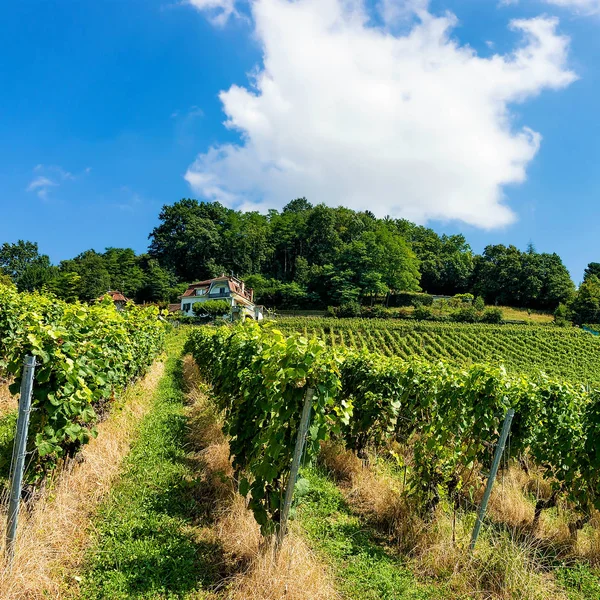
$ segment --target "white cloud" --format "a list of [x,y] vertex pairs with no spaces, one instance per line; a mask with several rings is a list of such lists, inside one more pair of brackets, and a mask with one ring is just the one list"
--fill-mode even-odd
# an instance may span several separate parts
[[44,176],[37,176],[30,182],[25,191],[32,192],[36,192],[41,199],[46,200],[50,188],[59,185],[56,182]]
[[547,3],[563,7],[572,8],[579,12],[586,14],[591,14],[600,13],[600,0],[545,0]]
[[429,5],[429,0],[380,0],[378,4],[378,9],[383,19],[386,24],[394,24],[404,20],[412,18],[417,15],[422,15],[426,13]]
[[208,11],[212,14],[211,21],[216,25],[224,25],[232,15],[236,15],[237,13],[235,9],[236,0],[188,0],[189,4],[202,11]]
[[[542,0],[547,4],[572,9],[577,13],[587,15],[600,14],[600,0]],[[520,0],[500,0],[500,4],[501,6],[518,4]]]
[[[38,164],[33,169],[34,173],[39,173],[39,175],[35,176],[26,188],[26,192],[34,192],[43,200],[48,200],[49,193],[51,188],[60,186],[64,181],[73,181],[78,178],[70,172],[57,165],[50,165]],[[91,172],[91,168],[87,167],[82,174],[86,175]]]
[[449,35],[457,20],[453,15],[435,16],[421,8],[420,19],[401,35],[371,26],[361,0],[255,0],[252,9],[257,39],[262,43],[264,62],[247,89],[236,85],[219,94],[227,117],[226,126],[241,133],[242,143],[217,146],[198,156],[184,177],[197,194],[245,209],[280,207],[296,196],[307,196],[310,201],[370,210],[381,216],[388,214],[424,222],[429,219],[456,219],[485,228],[509,224],[516,217],[505,203],[504,186],[525,181],[527,166],[539,149],[541,135],[526,127],[515,129],[509,106],[547,90],[564,88],[576,79],[566,65],[569,40],[556,32],[558,20],[544,17],[513,21],[510,27],[524,38],[513,53],[481,58],[469,46],[462,46]]

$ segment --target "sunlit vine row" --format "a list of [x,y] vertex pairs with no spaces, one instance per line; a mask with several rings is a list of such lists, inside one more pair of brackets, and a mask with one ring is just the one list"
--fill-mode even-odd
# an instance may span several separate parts
[[[193,332],[187,347],[210,383],[225,415],[225,430],[230,436],[233,465],[241,471],[240,493],[250,496],[250,505],[265,533],[276,528],[305,393],[310,387],[316,391],[308,455],[317,451],[319,440],[329,433],[360,456],[367,448],[380,449],[392,440],[404,443],[412,450],[407,485],[424,514],[431,514],[442,495],[471,494],[482,484],[476,473],[488,469],[501,424],[508,407],[516,410],[509,453],[516,456],[526,452],[537,463],[552,487],[585,516],[593,507],[600,508],[600,393],[538,374],[534,377],[512,376],[501,367],[480,364],[458,367],[441,360],[432,361],[414,356],[403,358],[341,348],[329,348],[316,336],[308,338],[295,333],[288,337],[272,326],[249,324],[230,328],[204,328]],[[406,329],[395,340],[410,339],[437,354],[444,345],[433,329],[421,328],[422,337],[408,336]],[[374,335],[384,332],[371,326],[368,333],[364,330],[359,334],[366,343],[379,343]],[[351,330],[344,328],[336,330],[346,339]],[[331,328],[320,333],[331,337]]]
[[308,337],[318,337],[334,348],[350,348],[372,352],[384,356],[397,356],[402,357],[419,356],[432,360],[443,359],[457,365],[484,363],[504,366],[509,372],[538,376],[541,372],[567,381],[593,386],[600,386],[600,338],[577,328],[562,328],[549,326],[501,325],[415,322],[403,321],[348,319],[343,320],[308,317],[284,318],[276,323],[283,332],[299,332]]
[[0,368],[16,378],[10,391],[18,393],[24,357],[29,353],[38,359],[33,391],[33,409],[30,426],[32,458],[32,468],[27,474],[34,479],[40,479],[64,457],[73,454],[95,434],[94,426],[99,414],[107,410],[117,394],[133,379],[143,374],[163,347],[166,325],[159,318],[159,309],[130,306],[119,312],[109,298],[92,306],[76,303],[70,305],[54,297],[37,294],[19,293],[11,286],[0,285]]

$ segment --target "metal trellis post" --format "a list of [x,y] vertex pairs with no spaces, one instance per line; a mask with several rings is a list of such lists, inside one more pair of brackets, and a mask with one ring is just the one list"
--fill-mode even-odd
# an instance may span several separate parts
[[22,484],[25,464],[28,431],[35,367],[35,356],[26,356],[24,363],[21,385],[16,433],[12,456],[10,480],[10,499],[8,515],[5,553],[10,564],[14,556],[16,535],[20,504]]
[[515,411],[510,408],[506,414],[500,438],[496,448],[491,469],[482,501],[479,508],[476,522],[474,527],[470,544],[470,551],[474,549],[480,530],[483,519],[491,493],[501,459],[506,443]]
[[276,542],[276,547],[279,548],[286,534],[290,508],[292,503],[294,489],[299,471],[302,454],[308,428],[314,390],[312,388],[308,388],[306,393],[294,451],[292,463],[285,495]]

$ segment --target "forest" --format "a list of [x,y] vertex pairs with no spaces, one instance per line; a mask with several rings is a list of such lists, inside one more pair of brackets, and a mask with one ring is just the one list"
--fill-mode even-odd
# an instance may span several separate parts
[[257,301],[271,307],[283,308],[318,309],[353,302],[387,304],[399,292],[426,292],[437,296],[471,293],[484,299],[486,304],[563,311],[569,306],[580,315],[579,322],[596,322],[600,303],[600,263],[589,263],[578,293],[568,271],[557,253],[539,253],[531,243],[524,251],[511,245],[490,245],[480,254],[474,253],[464,235],[438,235],[434,230],[403,219],[377,218],[370,211],[358,212],[341,206],[334,208],[299,198],[288,203],[281,211],[269,210],[267,214],[234,210],[218,203],[184,199],[162,208],[157,226],[150,233],[147,253],[138,254],[129,248],[107,248],[102,252],[90,249],[55,266],[32,240],[3,244],[0,248],[0,277],[11,280],[20,291],[46,290],[67,301],[91,301],[109,289],[116,289],[137,302],[175,302],[188,283],[212,277],[224,272],[243,277],[255,291]]

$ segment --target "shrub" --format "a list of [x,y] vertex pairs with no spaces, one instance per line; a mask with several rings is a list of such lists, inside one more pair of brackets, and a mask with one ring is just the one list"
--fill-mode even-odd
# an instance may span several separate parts
[[489,307],[484,310],[482,315],[480,321],[484,323],[498,324],[503,322],[503,313],[501,309],[496,307]]
[[414,306],[416,301],[422,305],[431,306],[434,299],[432,295],[423,293],[411,292],[399,292],[390,296],[389,301],[389,305],[395,307],[405,307]]
[[357,302],[352,301],[342,304],[338,309],[338,316],[343,318],[346,317],[360,317],[362,312],[361,305]]
[[337,318],[338,316],[339,308],[335,306],[328,306],[326,311],[326,315],[325,316],[332,318]]
[[463,304],[473,304],[474,298],[473,294],[468,293],[465,293],[461,294],[457,294],[453,297],[458,301],[459,301]]
[[192,310],[196,316],[200,316],[207,315],[213,318],[227,314],[231,311],[231,306],[226,300],[209,300],[207,301],[194,303]]
[[432,307],[423,305],[417,305],[413,313],[415,319],[420,320],[428,320],[432,318]]
[[472,306],[467,306],[454,311],[451,315],[451,320],[458,322],[474,323],[479,320],[479,316],[477,310]]
[[485,310],[485,304],[484,299],[480,296],[478,296],[475,300],[473,304],[474,308],[478,311],[480,312]]
[[371,316],[374,318],[391,318],[394,316],[392,311],[383,306],[377,305],[379,306],[373,306],[370,310]]

